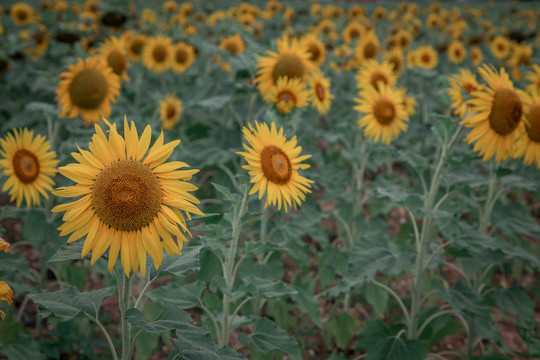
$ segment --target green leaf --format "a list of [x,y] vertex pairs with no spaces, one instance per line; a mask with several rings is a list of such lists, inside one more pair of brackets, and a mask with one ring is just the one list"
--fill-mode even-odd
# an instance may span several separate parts
[[214,96],[198,102],[194,104],[202,107],[209,110],[218,110],[222,108],[228,103],[231,101],[231,96],[227,95],[223,95],[219,96]]
[[35,360],[45,360],[46,356],[41,353],[39,346],[35,341],[27,340],[23,342],[12,343],[5,345],[0,348],[0,354],[6,356],[10,360],[26,360],[30,359]]
[[374,347],[377,343],[389,336],[390,336],[390,332],[386,326],[381,319],[368,319],[363,325],[360,329],[358,336],[357,335],[356,348],[358,350],[369,350]]
[[241,280],[248,286],[248,291],[251,295],[264,298],[269,298],[280,297],[286,295],[298,294],[296,290],[288,286],[280,280],[275,280],[263,279],[253,275],[248,276]]
[[426,358],[428,353],[428,348],[424,343],[418,340],[408,340],[404,341],[400,338],[393,336],[381,341],[375,345],[366,358],[366,360],[422,360]]
[[27,260],[22,253],[10,253],[0,252],[0,271],[12,273],[19,272],[29,279],[33,279],[33,276],[30,274],[29,269],[30,268]]
[[131,308],[127,310],[125,316],[131,325],[142,330],[143,331],[150,334],[158,335],[169,332],[173,330],[180,330],[184,327],[191,327],[194,325],[187,324],[193,320],[183,311],[176,307],[177,306],[166,306],[155,320],[151,322],[147,322],[144,318],[143,314],[137,309]]
[[358,319],[347,312],[343,312],[338,315],[330,317],[324,327],[325,331],[325,336],[328,342],[335,342],[338,348],[345,349],[349,342],[355,334],[360,324]]
[[433,119],[434,124],[431,129],[434,135],[437,136],[443,143],[445,140],[445,136],[449,140],[452,128],[455,128],[455,124],[451,117],[446,115],[430,114],[430,118]]
[[515,286],[506,290],[500,288],[488,295],[492,298],[495,302],[502,310],[510,312],[518,316],[523,322],[534,322],[534,306],[533,301],[527,294],[523,288],[518,286]]
[[172,283],[168,285],[160,287],[148,293],[148,297],[155,301],[159,301],[165,303],[177,305],[180,309],[189,309],[195,307],[200,304],[200,302],[202,291],[206,288],[206,284],[199,280],[195,282],[183,285],[179,285],[176,283]]
[[48,261],[49,263],[65,261],[72,260],[78,260],[82,258],[82,252],[84,241],[77,241],[73,243],[66,244],[59,248],[54,254]]
[[55,104],[51,104],[42,102],[30,102],[25,106],[25,110],[41,111],[42,112],[54,115],[56,116],[57,112],[57,107]]
[[81,312],[93,318],[97,319],[99,315],[99,309],[103,301],[106,297],[110,296],[116,292],[114,288],[110,287],[90,292],[85,292],[81,293],[76,287],[70,287],[59,291],[41,294],[28,295],[32,300],[44,308],[40,313],[43,318],[53,314],[62,321],[71,320]]
[[249,337],[255,351],[266,354],[269,354],[273,351],[277,350],[288,355],[292,360],[301,360],[302,358],[295,338],[291,336],[288,336],[286,332],[276,326],[275,323],[270,320],[262,317],[258,322],[254,333],[252,333]]
[[162,272],[166,272],[181,278],[191,271],[196,271],[200,269],[199,258],[199,254],[203,246],[192,246],[190,247],[183,247],[181,255],[171,256],[165,253],[162,264],[159,269],[156,270],[151,261],[148,265],[150,274],[150,279],[153,280],[159,276]]
[[235,206],[239,205],[242,199],[242,195],[241,195],[237,193],[231,193],[230,189],[227,187],[213,183],[212,184],[217,191],[222,195],[225,201],[230,203]]
[[384,289],[374,284],[369,284],[366,289],[364,293],[365,298],[368,303],[372,308],[376,316],[382,318],[386,310],[388,304],[389,296],[388,292]]

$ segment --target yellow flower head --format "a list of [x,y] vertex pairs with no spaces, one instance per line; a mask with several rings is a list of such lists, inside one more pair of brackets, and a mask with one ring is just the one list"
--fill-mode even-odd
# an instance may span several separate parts
[[[0,281],[0,301],[5,301],[9,304],[7,305],[12,305],[14,296],[13,297],[13,292],[12,290],[6,282],[2,281]],[[5,314],[4,312],[0,310],[0,315],[3,321],[5,318]]]

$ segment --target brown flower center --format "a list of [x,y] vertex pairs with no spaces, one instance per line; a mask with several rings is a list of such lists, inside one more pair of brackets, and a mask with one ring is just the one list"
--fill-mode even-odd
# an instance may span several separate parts
[[154,60],[155,61],[159,63],[165,62],[167,58],[168,54],[168,49],[165,45],[159,44],[157,46],[156,44],[152,50],[152,56]]
[[402,67],[402,62],[397,56],[393,56],[388,59],[388,62],[392,65],[394,74],[398,74],[401,73]]
[[176,114],[177,113],[176,108],[174,105],[175,104],[168,104],[166,111],[166,118],[168,119],[172,119]]
[[158,213],[162,202],[162,191],[159,181],[149,167],[135,160],[123,160],[105,168],[100,173],[96,179],[92,193],[92,204],[97,215],[104,223],[119,231],[136,231],[150,224]]
[[510,89],[499,89],[494,95],[493,102],[489,116],[490,127],[499,135],[507,135],[513,132],[520,123],[523,112],[522,102],[518,94],[514,91]]
[[292,175],[292,167],[289,158],[278,146],[270,145],[264,148],[261,153],[261,165],[264,176],[271,182],[281,185],[288,183]]
[[277,96],[278,102],[282,102],[286,103],[291,102],[294,104],[296,104],[296,96],[291,92],[287,90],[286,90],[279,92]]
[[186,50],[182,48],[178,49],[177,49],[175,53],[175,59],[176,63],[181,64],[182,64],[186,63],[188,59],[188,55]]
[[533,105],[526,116],[527,122],[525,127],[530,140],[537,143],[540,143],[540,105]]
[[366,59],[370,59],[375,58],[377,51],[377,46],[372,42],[370,42],[366,44],[364,48],[364,56]]
[[122,75],[125,70],[127,66],[127,63],[126,58],[122,52],[118,50],[114,50],[109,53],[109,54],[107,58],[108,65],[112,68],[113,72],[118,75]]
[[239,53],[239,48],[237,43],[233,41],[229,41],[225,43],[225,49],[235,56]]
[[427,64],[429,64],[431,60],[431,58],[430,54],[426,53],[423,53],[420,58],[422,62],[422,63]]
[[323,85],[319,83],[316,83],[315,86],[315,92],[317,96],[317,97],[321,102],[325,100],[325,89]]
[[395,114],[395,109],[394,104],[390,101],[384,98],[377,100],[374,106],[373,111],[375,117],[378,122],[383,125],[388,125],[394,120]]
[[40,167],[39,162],[37,158],[33,153],[25,149],[21,149],[16,151],[13,157],[12,162],[13,167],[15,174],[20,181],[25,184],[32,183],[39,175],[40,171]]
[[29,14],[26,10],[22,9],[18,9],[15,14],[16,18],[21,21],[24,21],[28,19],[29,15]]
[[381,82],[385,84],[388,84],[388,79],[386,76],[386,75],[379,71],[377,71],[371,75],[370,83],[375,89],[379,90],[379,83]]
[[145,44],[145,41],[144,41],[140,39],[136,39],[132,41],[130,48],[131,53],[138,55],[140,55]]
[[318,61],[321,56],[321,52],[317,44],[311,43],[310,45],[309,43],[308,51],[310,54],[310,60],[314,62]]
[[305,73],[305,69],[301,59],[295,55],[290,54],[281,56],[277,63],[276,63],[272,72],[272,77],[275,83],[277,83],[278,78],[283,76],[289,79],[296,78],[303,79]]
[[69,86],[69,90],[71,101],[78,107],[84,109],[96,109],[101,105],[107,94],[108,90],[108,84],[106,78],[100,71],[93,69],[86,69],[77,74],[72,80]]
[[472,92],[476,91],[477,90],[477,86],[475,84],[469,83],[464,83],[460,86],[462,86],[465,91],[466,91],[469,96],[471,96]]

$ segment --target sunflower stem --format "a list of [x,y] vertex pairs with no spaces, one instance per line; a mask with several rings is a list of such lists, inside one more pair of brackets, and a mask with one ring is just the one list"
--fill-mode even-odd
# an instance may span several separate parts
[[120,289],[119,287],[119,294],[121,294],[119,298],[119,304],[121,312],[121,319],[122,341],[122,360],[129,360],[129,356],[131,345],[131,326],[127,320],[125,314],[130,305],[131,283],[131,279],[125,275],[124,275],[120,284],[119,280]]

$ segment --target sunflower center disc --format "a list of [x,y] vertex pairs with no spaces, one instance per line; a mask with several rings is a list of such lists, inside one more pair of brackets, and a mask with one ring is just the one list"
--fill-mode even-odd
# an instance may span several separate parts
[[28,18],[28,14],[27,11],[23,10],[18,10],[16,13],[16,18],[22,21],[26,20]]
[[364,57],[367,59],[371,59],[375,57],[377,51],[377,47],[376,46],[373,42],[368,42],[364,48]]
[[237,44],[233,42],[227,42],[225,46],[226,50],[230,52],[231,54],[235,56],[238,54],[239,50]]
[[514,131],[515,128],[519,125],[523,112],[521,99],[515,91],[508,89],[499,89],[494,95],[492,107],[489,116],[489,121],[492,129],[499,135],[507,135]]
[[280,58],[274,67],[272,74],[273,79],[276,84],[278,79],[278,78],[283,76],[290,79],[295,78],[303,79],[305,71],[304,66],[301,59],[298,56],[290,54],[292,55],[285,55]]
[[529,112],[526,116],[528,123],[525,128],[530,139],[531,140],[537,143],[540,143],[540,105],[535,105],[530,108]]
[[277,96],[279,102],[283,102],[287,103],[289,102],[296,103],[296,99],[295,95],[288,91],[281,91]]
[[174,105],[170,104],[167,106],[166,115],[167,119],[172,119],[176,114],[176,109]]
[[126,58],[125,57],[120,51],[116,50],[114,50],[108,55],[107,60],[108,64],[112,69],[115,74],[120,75],[123,73],[126,68],[127,64]]
[[381,82],[385,84],[388,84],[388,80],[386,76],[382,73],[378,71],[374,73],[373,73],[370,80],[371,85],[376,89],[379,90],[378,84]]
[[425,64],[429,64],[431,60],[431,56],[429,54],[425,53],[421,55],[421,61]]
[[321,102],[325,100],[325,90],[323,86],[319,83],[318,82],[315,86],[315,91],[318,98]]
[[98,217],[106,224],[118,230],[125,231],[136,231],[150,224],[160,209],[162,197],[161,185],[152,170],[138,161],[130,160],[123,160],[103,169],[96,179],[92,194],[92,203]]
[[21,149],[16,151],[13,157],[12,163],[14,171],[17,177],[21,182],[26,184],[31,183],[37,178],[39,174],[40,168],[39,162],[37,158],[33,153],[25,149]]
[[273,145],[271,145],[264,148],[261,153],[261,165],[264,176],[271,182],[281,185],[288,183],[292,175],[292,167],[288,157],[281,149]]
[[187,60],[188,56],[186,51],[183,49],[178,49],[175,54],[175,59],[178,64],[184,64]]
[[321,54],[321,52],[316,44],[310,44],[308,50],[308,51],[310,54],[310,60],[312,61],[316,61],[320,58]]
[[465,83],[463,84],[462,85],[463,89],[466,91],[469,96],[473,93],[472,92],[477,90],[477,87],[473,84],[469,83]]
[[351,39],[356,39],[360,37],[360,33],[358,29],[354,28],[349,32],[349,35]]
[[377,101],[374,107],[374,115],[376,119],[380,124],[384,125],[388,125],[394,120],[395,114],[395,109],[393,103],[388,100],[383,98]]
[[88,69],[82,71],[73,78],[69,87],[70,96],[73,103],[80,108],[85,109],[96,109],[103,101],[107,95],[108,87],[106,79],[100,71],[92,69]]
[[131,52],[137,55],[140,55],[144,46],[144,41],[138,40],[134,40],[131,45]]
[[395,73],[399,73],[401,69],[401,64],[400,60],[396,57],[390,57],[388,61],[393,67],[394,74]]
[[154,47],[152,51],[152,56],[155,61],[159,63],[163,63],[166,58],[168,53],[166,46],[159,44]]

